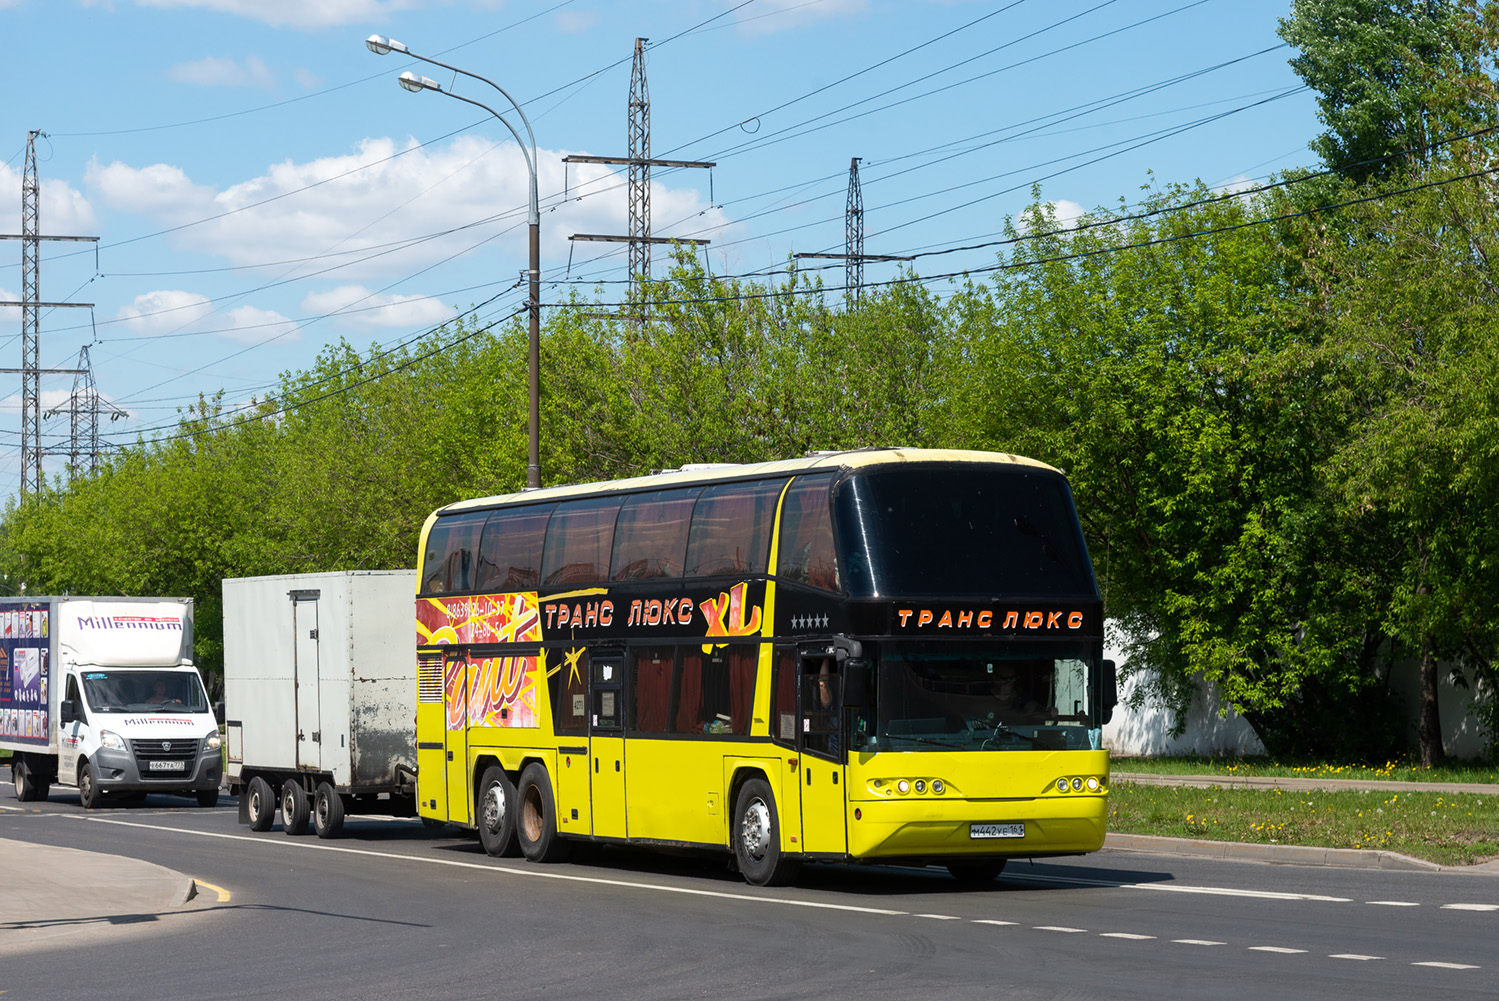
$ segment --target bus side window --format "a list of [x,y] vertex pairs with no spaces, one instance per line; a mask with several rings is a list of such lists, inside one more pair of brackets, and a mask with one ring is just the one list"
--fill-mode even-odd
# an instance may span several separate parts
[[478,549],[475,589],[483,591],[510,592],[538,589],[540,582],[543,545],[548,521],[555,505],[550,504],[493,511],[484,528]]
[[829,497],[832,475],[798,478],[788,489],[783,507],[777,572],[780,577],[828,590],[840,591],[840,584],[831,521]]
[[664,733],[668,731],[670,699],[674,657],[674,648],[639,648],[631,652],[633,707],[632,730],[644,733]]
[[595,499],[567,501],[559,503],[548,524],[542,567],[542,583],[546,586],[574,583],[600,582],[607,580],[616,519],[623,497],[607,497]]
[[721,734],[748,734],[749,712],[752,708],[754,655],[753,648],[740,645],[715,649],[710,655],[703,655],[698,648],[688,648],[683,652],[674,729],[678,732]]
[[766,573],[768,569],[769,547],[776,505],[786,481],[775,480],[766,482],[725,484],[704,489],[694,511],[686,558],[685,575],[691,577]]
[[552,677],[558,679],[551,694],[554,700],[554,725],[557,732],[584,732],[587,728],[587,680],[590,667],[587,651],[579,651],[576,661],[570,660],[567,654],[562,655],[563,668]]
[[430,530],[422,563],[423,593],[447,593],[469,591],[474,587],[473,570],[481,534],[489,513],[481,511],[440,516]]
[[693,489],[662,491],[629,497],[621,507],[615,529],[610,579],[616,581],[658,577],[681,577],[689,527],[699,490]]

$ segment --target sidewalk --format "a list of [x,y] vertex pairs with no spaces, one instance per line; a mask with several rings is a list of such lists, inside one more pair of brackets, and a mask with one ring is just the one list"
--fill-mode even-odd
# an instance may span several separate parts
[[0,838],[0,950],[0,954],[61,944],[86,931],[95,940],[101,928],[150,924],[161,914],[183,906],[195,893],[195,883],[189,876],[158,865],[124,857]]

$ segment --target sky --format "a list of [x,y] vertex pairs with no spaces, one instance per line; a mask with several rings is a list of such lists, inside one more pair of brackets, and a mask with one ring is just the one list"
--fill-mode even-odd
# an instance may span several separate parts
[[[625,244],[573,241],[571,235],[629,232],[625,167],[562,162],[566,155],[625,156],[634,40],[644,38],[652,158],[713,162],[715,167],[651,170],[651,234],[710,241],[698,250],[714,274],[775,276],[795,253],[843,253],[851,158],[858,157],[866,254],[916,257],[905,266],[926,277],[993,265],[1007,220],[1029,205],[1034,184],[1063,220],[1177,182],[1232,188],[1317,160],[1307,145],[1323,128],[1275,30],[1290,0],[108,0],[0,0],[0,36],[8,41],[0,116],[0,234],[21,234],[21,191],[31,130],[40,189],[40,234],[99,238],[41,243],[39,301],[90,304],[43,311],[39,339],[43,369],[76,369],[86,348],[96,389],[115,416],[100,423],[106,443],[171,432],[183,407],[220,392],[228,408],[273,392],[282,374],[307,369],[327,345],[426,344],[457,315],[500,321],[524,307],[529,175],[526,155],[494,113],[535,138],[544,304],[578,291],[617,303],[627,280]],[[0,498],[20,488],[21,376],[0,373]],[[76,374],[42,376],[42,433],[44,450],[66,451]],[[22,243],[0,239],[0,302],[22,298]],[[0,306],[0,368],[22,367],[21,309]],[[376,55],[364,43],[374,33],[481,80],[399,53]],[[444,92],[407,93],[396,81],[406,70],[436,81]],[[898,262],[866,263],[865,286],[899,277]],[[842,263],[806,260],[834,287],[846,280]],[[46,456],[48,480],[66,469],[63,454]]]

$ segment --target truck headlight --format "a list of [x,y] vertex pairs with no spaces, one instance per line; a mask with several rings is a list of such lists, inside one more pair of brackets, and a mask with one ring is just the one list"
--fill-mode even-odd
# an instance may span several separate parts
[[221,746],[221,736],[216,732],[206,737],[204,742],[206,750],[218,750]]
[[117,734],[111,731],[105,730],[101,730],[99,734],[100,747],[123,751],[127,749],[126,741]]

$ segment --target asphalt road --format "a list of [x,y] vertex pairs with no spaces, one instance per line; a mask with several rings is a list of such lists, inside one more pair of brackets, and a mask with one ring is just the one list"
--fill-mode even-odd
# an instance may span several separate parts
[[[60,884],[84,896],[77,914],[39,936],[0,915],[0,992],[10,998],[445,998],[826,998],[975,998],[1240,999],[1269,993],[1294,999],[1499,997],[1499,877],[1470,874],[1283,865],[1108,850],[1078,859],[1014,863],[991,888],[964,890],[939,870],[838,866],[811,867],[795,888],[749,888],[719,860],[601,850],[551,867],[486,857],[474,840],[451,831],[435,836],[411,820],[351,818],[341,840],[253,833],[238,825],[232,799],[208,811],[171,797],[151,797],[141,806],[86,812],[63,790],[45,804],[18,804],[8,792],[0,795],[0,859],[34,857],[34,844],[84,850]],[[135,914],[90,913],[90,886],[111,858],[150,862],[198,881],[192,900]]]

